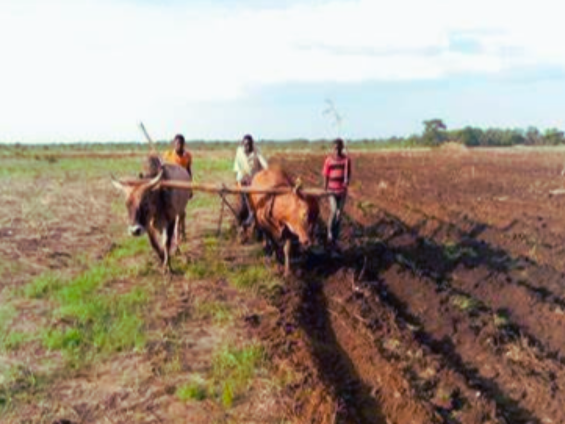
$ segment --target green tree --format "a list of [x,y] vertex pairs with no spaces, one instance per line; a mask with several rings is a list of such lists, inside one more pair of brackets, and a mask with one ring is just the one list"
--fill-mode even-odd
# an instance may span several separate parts
[[422,138],[423,144],[430,146],[437,146],[446,141],[447,139],[447,135],[446,131],[447,127],[441,119],[432,119],[423,122],[424,126],[424,132]]
[[553,145],[563,144],[565,143],[565,139],[564,132],[556,128],[551,128],[546,130],[543,136],[544,144]]
[[525,140],[525,144],[532,145],[539,145],[544,144],[544,140],[540,132],[536,127],[530,126],[526,131]]
[[483,132],[480,128],[476,128],[468,126],[456,132],[455,137],[459,142],[467,146],[479,146],[481,143],[481,137],[483,136]]

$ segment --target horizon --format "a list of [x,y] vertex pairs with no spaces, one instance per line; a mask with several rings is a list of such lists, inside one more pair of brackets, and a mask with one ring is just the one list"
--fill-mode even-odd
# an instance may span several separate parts
[[[238,140],[247,132],[259,140],[330,139],[339,135],[348,140],[406,137],[421,132],[424,119],[440,118],[451,128],[470,126],[482,128],[563,128],[565,111],[565,47],[559,41],[563,29],[559,21],[563,7],[546,0],[535,3],[479,0],[475,3],[405,0],[383,6],[369,0],[297,1],[220,0],[212,5],[202,1],[168,0],[155,5],[147,0],[6,0],[0,4],[0,42],[5,64],[0,70],[0,144],[30,144],[124,142],[144,139],[136,124],[144,120],[153,138],[167,140],[182,132],[190,140]],[[326,112],[331,100],[340,117]]]
[[[421,138],[424,134],[422,121],[422,130],[405,135],[392,135],[388,137],[371,137],[349,138],[338,135],[323,137],[310,138],[304,137],[280,138],[254,138],[255,143],[278,143],[282,144],[289,143],[330,143],[337,138],[343,138],[346,143],[380,143],[385,144],[397,142],[400,143],[416,138]],[[14,141],[6,142],[0,140],[0,147],[5,146],[31,146],[83,145],[94,144],[114,144],[147,145],[148,141],[143,134],[136,139],[126,140],[69,140],[63,141],[51,140],[35,142],[28,142]],[[555,130],[562,132],[562,128],[552,127],[541,128],[530,125],[518,127],[482,127],[474,125],[466,125],[465,127],[451,128],[448,125],[445,130],[448,136],[458,132],[467,128],[476,129],[485,132],[490,130],[499,131],[508,131],[520,133],[525,136],[528,130],[533,129],[539,131],[539,135],[542,136],[548,131]],[[241,139],[234,138],[228,139],[213,138],[207,139],[197,138],[191,139],[185,138],[186,144],[211,144],[215,143],[224,144],[237,144],[241,142]],[[158,145],[171,145],[174,141],[174,136],[169,139],[153,139],[152,142]],[[457,139],[447,138],[444,142],[459,142]]]

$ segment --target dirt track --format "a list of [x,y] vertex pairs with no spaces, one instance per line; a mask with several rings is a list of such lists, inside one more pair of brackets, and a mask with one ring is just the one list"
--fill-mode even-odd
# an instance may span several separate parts
[[[348,202],[348,220],[343,231],[345,254],[340,261],[311,257],[303,276],[284,296],[281,325],[296,327],[304,346],[294,350],[310,357],[335,406],[333,415],[340,422],[565,423],[565,377],[565,264],[564,260],[565,220],[561,211],[565,205],[565,196],[551,196],[550,191],[563,185],[562,169],[565,162],[564,153],[531,151],[460,151],[450,152],[401,152],[355,155],[354,181]],[[322,157],[282,160],[286,166],[310,185],[320,185],[320,178],[311,163],[322,163]],[[331,422],[332,411],[316,415],[310,421]]]

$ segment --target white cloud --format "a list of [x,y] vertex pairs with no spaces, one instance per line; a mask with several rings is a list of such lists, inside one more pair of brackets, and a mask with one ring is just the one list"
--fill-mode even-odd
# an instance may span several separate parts
[[[565,66],[564,28],[559,22],[563,7],[554,1],[525,2],[505,0],[447,0],[379,2],[371,0],[320,2],[259,10],[246,9],[244,1],[236,8],[185,5],[177,1],[165,6],[130,0],[1,0],[0,9],[0,140],[55,138],[133,138],[139,136],[131,123],[146,115],[167,123],[166,115],[175,115],[175,109],[200,102],[235,101],[261,85],[295,82],[356,82],[380,80],[438,79],[452,74],[475,73],[495,73],[525,65]],[[459,32],[481,48],[467,52],[450,50],[450,39]]]

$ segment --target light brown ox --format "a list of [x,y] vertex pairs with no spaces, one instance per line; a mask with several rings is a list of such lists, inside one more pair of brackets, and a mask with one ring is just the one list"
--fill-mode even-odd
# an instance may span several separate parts
[[161,181],[178,181],[191,182],[191,177],[183,167],[171,164],[166,164],[159,168],[159,172],[154,178],[129,181],[118,181],[112,178],[114,185],[125,193],[129,220],[128,233],[133,236],[140,236],[147,232],[151,244],[161,261],[165,272],[171,272],[170,259],[171,253],[178,247],[179,225],[183,224],[187,202],[192,196],[192,191],[188,190],[168,188],[161,188],[159,185]]
[[[254,193],[250,194],[250,205],[254,212],[257,226],[266,234],[267,244],[275,244],[284,243],[284,266],[285,276],[290,275],[290,259],[292,235],[296,236],[303,248],[307,248],[312,244],[314,228],[319,215],[319,205],[316,197],[303,195],[298,189],[288,193],[275,195]],[[250,189],[293,188],[293,183],[286,173],[279,168],[269,168],[254,175]]]

